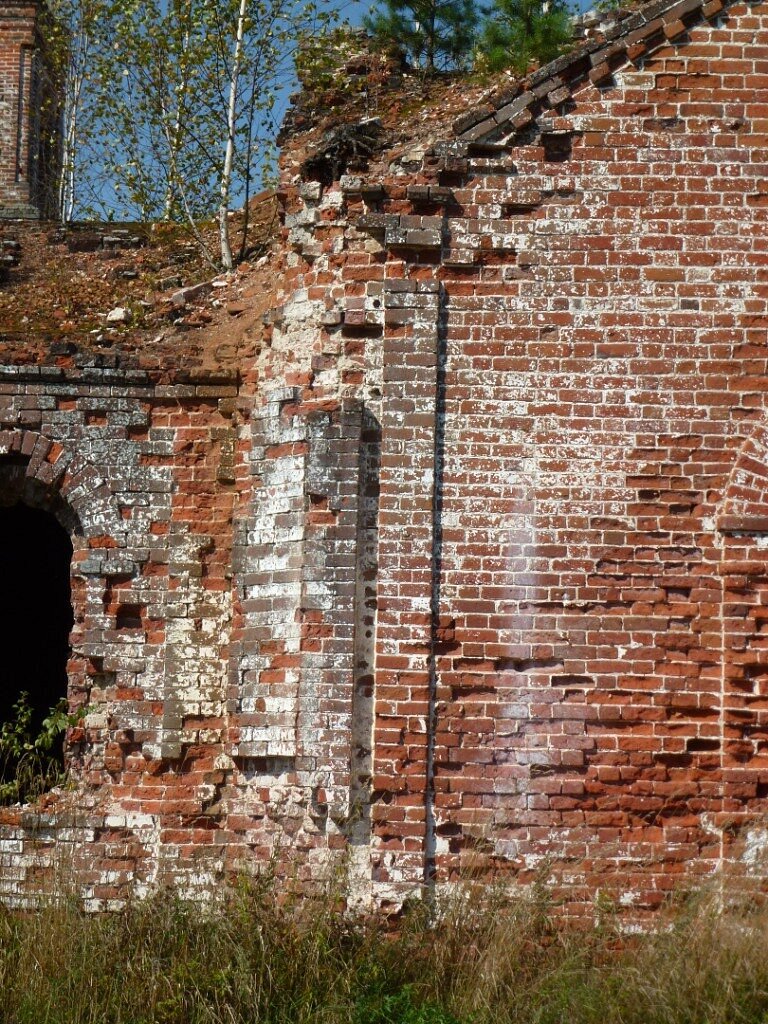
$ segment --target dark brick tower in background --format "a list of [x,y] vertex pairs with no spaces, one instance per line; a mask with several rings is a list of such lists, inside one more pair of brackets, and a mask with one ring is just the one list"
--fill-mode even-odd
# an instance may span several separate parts
[[0,218],[52,216],[55,212],[55,197],[56,107],[51,79],[46,69],[39,27],[44,4],[36,0],[3,0],[0,4]]

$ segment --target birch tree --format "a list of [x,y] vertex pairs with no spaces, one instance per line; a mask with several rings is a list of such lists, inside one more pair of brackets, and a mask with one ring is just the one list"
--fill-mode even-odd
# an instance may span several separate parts
[[229,216],[232,178],[236,141],[238,90],[243,61],[245,26],[248,4],[248,0],[239,0],[239,5],[235,38],[235,44],[230,76],[226,142],[220,189],[221,200],[219,208],[219,228],[222,265],[230,271],[233,266],[229,227]]
[[[54,0],[66,6],[71,32],[70,55],[78,71],[72,73],[65,125],[66,180],[61,183],[61,205],[68,217],[77,206],[73,174],[78,162],[84,95],[87,99],[94,152],[85,166],[95,198],[78,207],[85,214],[153,221],[185,221],[212,263],[230,269],[234,262],[229,231],[229,216],[234,202],[242,198],[274,149],[278,125],[275,112],[293,77],[293,58],[300,39],[325,30],[335,17],[327,0]],[[211,218],[218,222],[219,252],[208,251],[200,223]]]
[[[217,215],[219,252],[208,256],[229,270],[234,265],[228,227],[233,197],[240,196],[270,150],[279,126],[273,116],[275,101],[292,77],[294,49],[300,36],[328,24],[332,14],[302,0],[170,0],[166,6],[157,2],[125,2],[114,29],[115,51],[122,77],[117,89],[104,91],[103,112],[119,133],[109,166],[124,204],[135,208],[141,218],[185,220],[202,246],[201,220]],[[105,83],[109,65],[101,75]]]
[[51,146],[59,150],[55,181],[48,184],[55,191],[54,204],[62,223],[72,220],[77,205],[81,166],[91,139],[94,122],[92,106],[93,92],[89,90],[92,63],[101,40],[101,16],[108,5],[102,0],[48,0],[41,10],[41,28],[45,43],[45,64],[53,85],[45,102],[57,105],[55,115],[50,121],[57,136],[49,140]]

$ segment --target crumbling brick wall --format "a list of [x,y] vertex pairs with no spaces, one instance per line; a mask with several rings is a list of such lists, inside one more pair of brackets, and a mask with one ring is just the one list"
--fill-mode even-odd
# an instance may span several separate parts
[[3,503],[22,501],[55,513],[73,538],[72,598],[75,620],[68,673],[70,705],[88,709],[85,718],[70,732],[67,754],[80,788],[46,809],[7,812],[2,855],[15,866],[2,880],[5,895],[18,894],[28,873],[40,879],[67,861],[88,899],[105,899],[129,883],[140,886],[164,871],[214,880],[217,873],[197,864],[211,861],[207,820],[221,780],[214,763],[223,745],[222,724],[231,611],[230,584],[232,486],[216,486],[222,442],[231,432],[232,383],[155,384],[144,374],[86,365],[63,372],[55,367],[5,367],[1,384],[0,485]]
[[761,619],[764,531],[765,213],[766,15],[764,5],[697,4],[653,4],[579,52],[561,59],[490,105],[462,116],[451,139],[420,154],[402,150],[329,188],[298,183],[289,208],[289,240],[301,256],[293,273],[327,331],[315,344],[315,387],[359,391],[381,428],[371,862],[378,894],[402,893],[422,876],[447,881],[468,872],[501,871],[530,882],[545,868],[584,895],[608,888],[636,912],[659,905],[681,874],[695,878],[758,848],[765,793]]
[[41,807],[3,811],[2,877],[5,897],[23,900],[48,880],[63,849],[92,901],[116,901],[163,880],[205,891],[226,873],[277,864],[299,887],[345,870],[353,900],[396,904],[422,884],[494,873],[527,883],[547,872],[579,911],[599,889],[639,916],[659,905],[682,876],[694,881],[725,865],[759,868],[767,791],[763,601],[766,588],[766,231],[768,19],[765,3],[659,2],[462,118],[451,135],[368,155],[328,184],[321,156],[298,137],[283,154],[283,300],[265,319],[261,344],[236,374],[115,365],[7,366],[0,407],[10,486],[58,495],[75,537],[72,699],[88,701],[88,718],[70,741],[75,787]]

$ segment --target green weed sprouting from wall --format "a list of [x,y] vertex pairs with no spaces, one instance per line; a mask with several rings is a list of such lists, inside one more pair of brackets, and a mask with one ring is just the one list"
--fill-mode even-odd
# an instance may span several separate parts
[[60,753],[64,735],[67,729],[83,717],[83,710],[70,715],[66,698],[62,698],[46,715],[39,728],[35,728],[34,709],[30,703],[28,693],[22,692],[13,707],[11,715],[0,727],[0,805],[32,801],[64,780],[65,774]]

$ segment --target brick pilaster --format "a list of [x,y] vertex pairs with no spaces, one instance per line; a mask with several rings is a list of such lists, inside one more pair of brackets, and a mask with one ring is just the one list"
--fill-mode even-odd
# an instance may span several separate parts
[[427,840],[427,803],[430,744],[433,570],[434,566],[434,514],[438,325],[438,282],[391,281],[385,289],[384,382],[382,410],[382,448],[379,526],[379,604],[376,651],[376,702],[374,762],[374,877],[380,882],[413,884],[423,878]]

